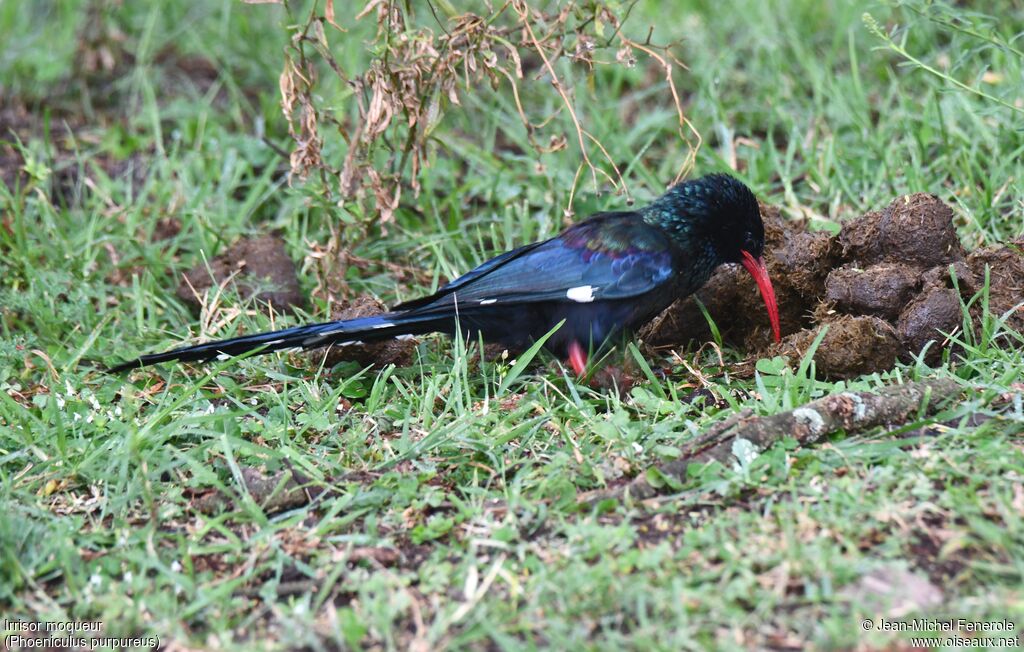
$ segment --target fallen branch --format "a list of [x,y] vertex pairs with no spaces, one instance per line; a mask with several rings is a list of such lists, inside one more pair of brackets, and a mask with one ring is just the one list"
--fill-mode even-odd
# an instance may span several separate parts
[[[243,467],[240,474],[251,499],[268,514],[276,513],[304,506],[330,492],[313,484],[310,479],[292,469],[284,470],[268,476],[251,467]],[[234,507],[234,501],[231,496],[215,490],[202,495],[192,501],[192,508],[200,513],[213,514]]]
[[[844,392],[819,399],[793,410],[769,416],[752,416],[745,411],[708,430],[685,448],[680,458],[656,467],[661,476],[680,483],[685,481],[689,467],[715,461],[727,464],[733,460],[733,445],[740,440],[747,440],[759,453],[786,437],[793,437],[802,445],[809,445],[828,435],[841,430],[850,434],[883,425],[903,424],[915,417],[934,413],[960,393],[960,386],[951,379],[937,379],[887,387],[877,392]],[[610,491],[592,492],[581,497],[580,502],[592,504],[608,499],[629,498],[635,500],[646,500],[660,492],[643,474],[624,486]]]

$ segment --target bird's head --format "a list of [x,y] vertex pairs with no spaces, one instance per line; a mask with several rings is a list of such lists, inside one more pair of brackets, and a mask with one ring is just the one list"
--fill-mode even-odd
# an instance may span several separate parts
[[764,246],[764,228],[756,197],[746,185],[733,177],[725,174],[712,174],[675,185],[643,211],[646,219],[666,230],[684,249],[694,253],[712,269],[723,263],[739,263],[752,275],[760,291],[768,312],[775,340],[780,341],[780,328],[777,306],[773,289],[763,258]]

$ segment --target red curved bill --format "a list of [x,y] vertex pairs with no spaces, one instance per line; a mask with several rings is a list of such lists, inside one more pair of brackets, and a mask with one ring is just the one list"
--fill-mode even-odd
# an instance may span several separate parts
[[740,250],[743,257],[741,263],[754,279],[765,303],[774,336],[776,342],[781,341],[780,323],[775,294],[766,267],[763,257],[754,258],[748,251]]

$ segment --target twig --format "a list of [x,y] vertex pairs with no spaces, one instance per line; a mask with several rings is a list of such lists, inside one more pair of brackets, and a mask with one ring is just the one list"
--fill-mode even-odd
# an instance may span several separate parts
[[[813,401],[793,410],[769,416],[751,416],[741,413],[702,434],[683,454],[680,458],[656,467],[662,476],[684,482],[691,464],[701,465],[711,461],[729,463],[733,458],[733,444],[740,439],[746,440],[761,452],[786,437],[793,437],[802,445],[812,444],[826,436],[841,430],[849,434],[888,424],[900,424],[935,412],[960,393],[960,385],[948,378],[886,387],[878,392],[843,392]],[[629,498],[635,500],[645,500],[656,495],[660,489],[648,483],[645,474],[623,487],[610,491],[593,492],[580,497],[580,502],[592,504],[609,499]]]
[[[284,470],[269,476],[264,475],[255,469],[244,466],[241,470],[246,490],[254,501],[268,514],[285,511],[306,505],[315,500],[331,493],[331,490],[313,485],[310,479],[293,469]],[[233,501],[228,495],[213,491],[196,499],[193,503],[194,509],[204,514],[213,514],[231,506]]]
[[[637,48],[658,61],[665,72],[665,78],[671,93],[679,122],[678,131],[681,140],[686,143],[689,150],[687,156],[676,175],[673,184],[677,183],[695,166],[697,153],[702,145],[702,137],[692,123],[685,115],[680,96],[674,81],[672,63],[656,53],[651,46],[637,43],[621,36],[621,41],[628,46]],[[693,145],[685,134],[686,128],[697,138],[697,145]],[[672,59],[677,64],[685,68],[683,64],[674,58],[666,48],[666,56]]]
[[[597,177],[597,173],[601,174],[611,183],[613,187],[624,192],[628,199],[629,192],[625,182],[618,168],[601,143],[582,127],[573,107],[572,102],[554,68],[544,51],[543,47],[535,35],[529,20],[529,7],[521,2],[515,2],[512,7],[519,14],[523,28],[551,77],[551,84],[556,90],[568,110],[574,126],[582,156],[591,173],[595,189],[599,189]],[[602,169],[595,166],[591,160],[587,151],[586,138],[593,140],[605,156],[615,172],[618,181]]]
[[1000,105],[1018,113],[1024,113],[1024,109],[1006,100],[969,85],[930,65],[910,53],[906,48],[899,44],[886,32],[872,15],[864,12],[862,19],[869,31],[883,41],[887,49],[891,50],[904,58],[915,66],[963,90],[982,98]]

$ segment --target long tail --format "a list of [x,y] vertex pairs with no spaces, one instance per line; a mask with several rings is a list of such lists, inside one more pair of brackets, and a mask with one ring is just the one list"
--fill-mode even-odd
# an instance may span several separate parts
[[407,312],[394,312],[377,316],[294,327],[277,331],[256,334],[175,349],[161,353],[143,355],[135,359],[111,367],[107,370],[112,373],[168,361],[208,361],[214,359],[223,359],[244,354],[259,349],[261,354],[287,349],[311,349],[330,345],[382,340],[401,336],[422,334],[445,329],[449,320],[435,313],[426,315]]

